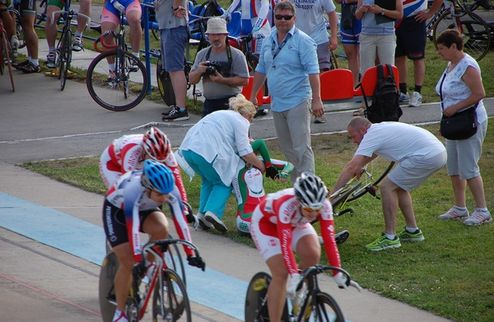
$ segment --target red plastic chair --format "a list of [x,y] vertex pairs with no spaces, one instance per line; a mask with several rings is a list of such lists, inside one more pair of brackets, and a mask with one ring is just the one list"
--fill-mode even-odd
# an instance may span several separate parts
[[[269,96],[265,96],[262,90],[260,90],[264,88],[261,87],[257,94],[258,105],[260,106],[271,103],[271,97]],[[247,85],[243,88],[241,93],[248,99],[250,99],[251,94],[253,85],[253,81],[254,77],[253,76],[249,76],[249,80]]]
[[[362,77],[360,82],[355,89],[354,94],[356,96],[364,96],[363,94],[365,93],[365,97],[372,97],[374,94],[377,81],[377,66],[374,66],[367,69],[364,73]],[[399,89],[399,72],[396,66],[392,65],[393,74],[397,88]],[[388,74],[387,68],[384,68],[384,73],[386,77]]]
[[352,72],[348,69],[335,69],[327,71],[320,74],[320,78],[321,98],[323,101],[336,100],[350,99],[354,96],[353,77]]

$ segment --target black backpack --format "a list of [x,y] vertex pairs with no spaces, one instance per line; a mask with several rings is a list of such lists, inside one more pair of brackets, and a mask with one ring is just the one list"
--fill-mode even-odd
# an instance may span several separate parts
[[[377,80],[374,95],[373,94],[371,105],[369,106],[366,98],[366,94],[364,92],[363,94],[366,107],[365,115],[367,119],[373,123],[378,123],[384,121],[398,121],[403,113],[399,105],[399,91],[397,88],[393,73],[393,69],[391,65],[387,64],[388,65],[377,65]],[[384,67],[387,68],[388,75],[384,77]]]

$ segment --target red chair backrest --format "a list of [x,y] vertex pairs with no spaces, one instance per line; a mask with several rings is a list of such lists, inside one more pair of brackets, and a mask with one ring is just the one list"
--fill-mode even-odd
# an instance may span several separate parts
[[354,96],[353,75],[351,71],[347,69],[335,69],[327,71],[320,74],[320,78],[321,98],[324,101],[332,100],[349,99]]
[[[373,96],[375,89],[377,81],[377,68],[378,67],[374,66],[367,69],[364,73],[361,79],[360,83],[355,90],[355,96],[361,96],[363,91],[367,97]],[[399,89],[399,72],[396,66],[392,65],[393,74],[397,88]],[[387,68],[384,68],[384,75],[387,76],[388,72]]]
[[[265,96],[263,93],[263,87],[261,87],[257,94],[258,105],[270,104],[271,102],[271,97],[269,96]],[[251,94],[253,85],[253,81],[254,77],[253,76],[249,76],[248,85],[244,86],[241,93],[248,99],[250,99]]]

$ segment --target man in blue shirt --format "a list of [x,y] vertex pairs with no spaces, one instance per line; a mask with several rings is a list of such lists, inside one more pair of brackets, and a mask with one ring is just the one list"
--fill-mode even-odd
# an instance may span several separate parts
[[310,115],[311,111],[316,117],[322,116],[324,112],[320,94],[319,68],[317,54],[317,45],[310,37],[295,27],[295,7],[289,2],[280,2],[275,7],[275,28],[263,44],[259,63],[255,71],[251,101],[257,105],[256,94],[267,78],[269,91],[272,98],[271,109],[280,147],[289,162],[293,163],[295,168],[291,176],[293,182],[301,173],[306,171],[314,173],[314,155],[311,147],[310,126]]

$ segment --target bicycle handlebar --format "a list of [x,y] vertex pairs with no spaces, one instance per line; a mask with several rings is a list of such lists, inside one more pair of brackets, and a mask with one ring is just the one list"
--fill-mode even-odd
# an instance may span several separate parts
[[58,11],[54,11],[51,16],[51,24],[55,24],[55,15],[58,14],[65,13],[70,14],[74,16],[81,16],[86,19],[86,26],[88,26],[89,25],[91,21],[91,17],[88,16],[84,14],[76,12],[72,10],[68,11],[64,10],[56,10]]
[[356,288],[360,293],[362,289],[360,285],[356,282],[352,280],[349,273],[345,270],[341,268],[333,266],[327,265],[317,264],[302,271],[302,278],[296,288],[298,291],[302,286],[304,280],[308,279],[314,276],[327,271],[335,271],[340,272],[345,275],[346,279],[346,285]]
[[153,252],[153,248],[154,246],[158,246],[162,249],[161,250],[165,251],[169,245],[176,244],[181,244],[187,246],[192,249],[193,249],[196,256],[200,258],[200,254],[198,248],[192,243],[188,241],[179,239],[163,239],[161,240],[151,241],[147,243],[143,246],[142,252],[143,258],[145,258],[147,253]]

